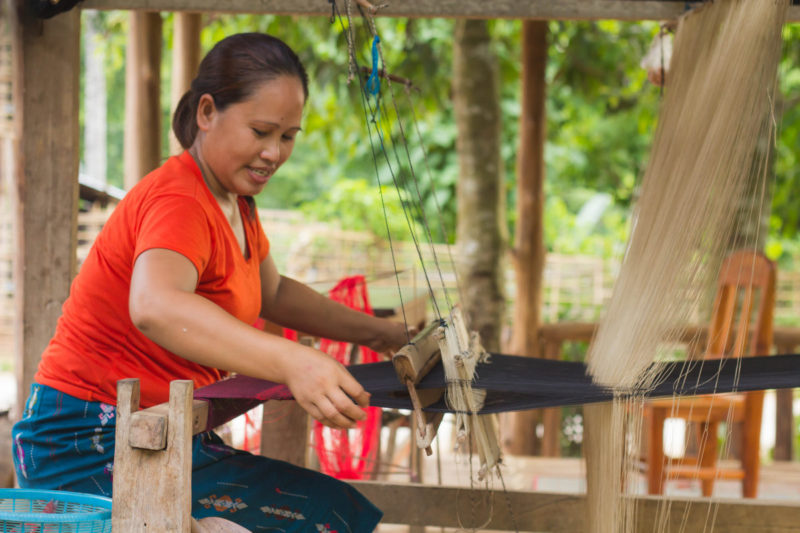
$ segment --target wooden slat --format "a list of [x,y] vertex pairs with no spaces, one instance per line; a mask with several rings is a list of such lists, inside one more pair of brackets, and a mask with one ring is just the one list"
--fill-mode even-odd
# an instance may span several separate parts
[[[380,15],[402,17],[551,19],[564,20],[588,20],[607,19],[630,20],[663,20],[674,19],[685,11],[686,2],[644,0],[462,0],[396,0],[380,11]],[[85,0],[82,5],[90,9],[131,9],[140,10],[250,13],[330,16],[331,10],[328,0],[228,0],[221,2],[214,0]],[[792,6],[789,11],[789,21],[800,21],[800,7]],[[340,10],[343,2],[339,0]]]
[[[585,495],[530,492],[470,491],[465,488],[363,482],[350,482],[370,500],[384,511],[383,523],[468,528],[474,524],[482,529],[531,531],[557,533],[571,533],[587,530],[585,522],[586,506]],[[678,531],[703,531],[712,529],[729,533],[788,533],[796,530],[800,520],[800,506],[756,501],[693,499],[665,499],[657,497],[641,497],[636,499],[636,533],[651,533],[655,524],[665,523],[665,532]],[[482,525],[491,513],[491,523]]]
[[[128,441],[131,447],[140,449],[159,450],[166,449],[169,419],[169,403],[164,403],[133,413],[131,418]],[[191,407],[192,436],[205,431],[208,424],[209,402],[204,400],[193,400]]]
[[78,201],[79,123],[80,12],[76,10],[48,20],[34,20],[24,0],[18,0],[20,17],[15,45],[17,81],[14,88],[16,108],[21,126],[21,136],[17,141],[16,189],[18,193],[16,274],[17,308],[16,318],[17,348],[18,409],[23,405],[42,352],[50,340],[75,271],[76,221]]

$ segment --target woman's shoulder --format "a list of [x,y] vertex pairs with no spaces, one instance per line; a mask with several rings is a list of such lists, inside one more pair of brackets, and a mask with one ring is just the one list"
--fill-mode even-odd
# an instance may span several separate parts
[[120,206],[127,203],[127,207],[136,209],[150,205],[154,202],[173,201],[180,199],[201,205],[207,209],[214,209],[209,201],[208,194],[198,170],[197,171],[185,162],[181,156],[173,156],[158,168],[148,174],[129,190]]

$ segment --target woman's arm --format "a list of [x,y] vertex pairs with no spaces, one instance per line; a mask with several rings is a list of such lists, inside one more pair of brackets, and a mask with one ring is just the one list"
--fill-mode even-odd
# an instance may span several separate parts
[[262,331],[242,322],[211,301],[195,293],[198,275],[194,265],[183,255],[167,249],[151,249],[142,253],[135,262],[131,283],[129,309],[132,322],[146,336],[170,352],[202,365],[286,384],[300,405],[315,418],[328,425],[341,428],[353,427],[356,421],[364,418],[365,414],[358,406],[367,406],[369,395],[341,364],[319,351]]
[[410,341],[410,333],[402,323],[375,317],[349,308],[322,295],[305,285],[290,278],[280,275],[271,257],[267,256],[261,265],[262,297],[261,317],[279,325],[328,339],[350,342],[366,346],[377,352],[395,351]]

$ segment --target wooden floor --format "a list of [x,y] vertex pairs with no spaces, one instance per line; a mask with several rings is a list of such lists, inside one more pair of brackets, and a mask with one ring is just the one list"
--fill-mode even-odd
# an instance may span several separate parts
[[[502,472],[506,488],[510,491],[538,491],[550,493],[580,494],[585,492],[585,465],[583,459],[571,458],[550,458],[505,456]],[[774,463],[762,465],[760,478],[758,500],[763,503],[774,502],[787,502],[800,505],[800,462]],[[441,459],[441,476],[443,485],[469,487],[469,466],[463,459],[457,464],[455,459],[451,457]],[[692,498],[701,496],[699,482],[688,480],[676,480],[666,483],[667,495],[677,498]],[[732,481],[717,481],[712,498],[724,500],[741,499],[741,483]],[[425,484],[436,484],[439,476],[435,456],[423,460],[425,465],[424,474]],[[409,526],[382,524],[377,531],[381,533],[404,533],[409,531]],[[637,491],[643,495],[646,491],[646,479],[640,475]],[[396,482],[409,481],[399,474],[389,479]],[[460,531],[456,529],[429,528],[425,531]],[[499,481],[494,481],[495,490],[502,490]],[[418,528],[415,533],[423,531]],[[504,509],[497,512],[508,512]]]
[[[508,490],[534,491],[568,493],[585,493],[585,465],[582,459],[574,458],[550,458],[505,456],[502,470],[503,480]],[[800,503],[800,462],[774,462],[762,465],[760,474],[758,499],[766,501],[790,501]],[[441,468],[442,485],[470,487],[469,466],[463,459],[458,465],[452,460],[444,459]],[[686,497],[701,496],[699,482],[691,480],[672,480],[666,484],[666,494],[678,497]],[[713,497],[729,499],[741,498],[741,484],[737,481],[720,480],[715,485]],[[437,484],[438,478],[435,458],[427,458],[425,464],[424,484]],[[643,474],[639,479],[637,493],[646,494],[646,480]],[[405,482],[409,481],[407,476],[399,474],[389,477],[391,481]],[[496,488],[500,488],[500,481],[495,481]]]

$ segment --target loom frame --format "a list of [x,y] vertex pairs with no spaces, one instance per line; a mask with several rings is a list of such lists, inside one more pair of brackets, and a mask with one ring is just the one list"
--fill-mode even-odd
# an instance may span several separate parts
[[[177,380],[170,384],[170,402],[138,412],[138,380],[130,379],[118,382],[119,415],[116,434],[113,519],[114,533],[140,533],[142,523],[166,533],[189,533],[191,529],[191,437],[205,428],[203,417],[208,413],[206,402],[193,400],[191,381]],[[350,481],[352,485],[385,512],[383,523],[435,527],[463,527],[474,516],[483,523],[492,508],[492,520],[485,526],[490,529],[504,531],[547,531],[553,533],[572,533],[585,530],[586,495],[523,491],[500,491],[470,490],[463,487],[429,486],[419,484],[366,481]],[[800,506],[791,503],[690,498],[636,497],[637,527],[634,533],[650,533],[654,524],[666,518],[668,524],[682,524],[685,531],[703,531],[709,524],[710,517],[714,515],[714,528],[731,533],[787,533],[796,529],[800,519]],[[155,442],[152,435],[164,433],[164,446],[143,447],[143,443]],[[175,495],[168,505],[159,497],[165,494]],[[510,505],[514,513],[506,512]],[[711,516],[709,509],[717,510]]]

